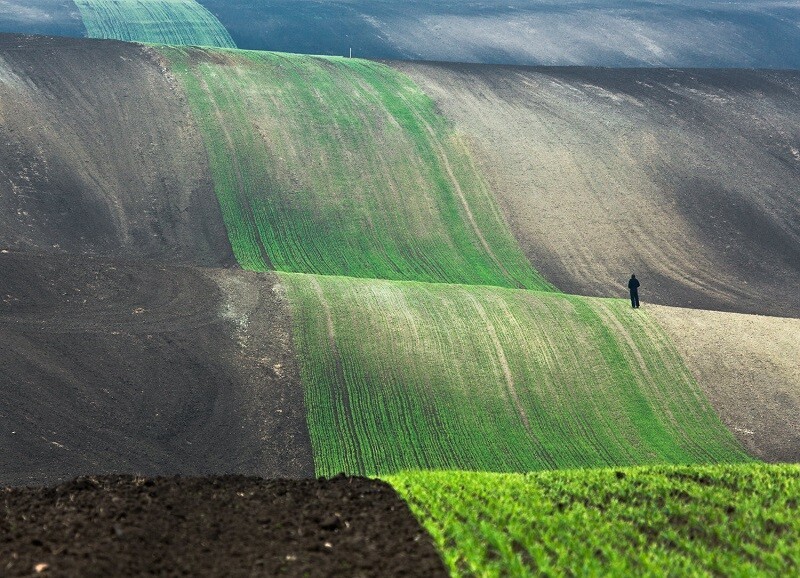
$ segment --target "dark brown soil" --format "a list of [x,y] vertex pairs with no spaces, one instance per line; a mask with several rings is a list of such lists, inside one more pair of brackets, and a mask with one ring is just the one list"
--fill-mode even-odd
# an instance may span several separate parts
[[0,485],[51,484],[85,474],[130,473],[149,475],[245,474],[266,477],[313,477],[314,470],[301,384],[291,341],[289,312],[275,275],[184,267],[76,256],[0,253],[0,448]]
[[0,573],[4,576],[34,576],[38,566],[44,576],[310,576],[385,577],[400,576],[446,577],[447,573],[428,535],[422,530],[408,508],[389,485],[375,479],[338,477],[330,480],[293,481],[235,477],[145,479],[126,476],[80,478],[52,488],[13,488],[0,491],[4,508],[0,514]]

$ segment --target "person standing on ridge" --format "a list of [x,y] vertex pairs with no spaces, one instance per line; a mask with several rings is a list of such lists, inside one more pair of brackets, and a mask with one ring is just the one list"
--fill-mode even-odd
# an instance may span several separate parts
[[633,308],[639,308],[639,299],[638,290],[640,283],[634,274],[632,274],[630,279],[628,282],[628,287],[630,292],[630,296],[631,302]]

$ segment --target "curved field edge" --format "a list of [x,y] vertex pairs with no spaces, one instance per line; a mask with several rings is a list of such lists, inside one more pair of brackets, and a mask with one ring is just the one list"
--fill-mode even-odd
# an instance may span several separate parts
[[75,4],[80,12],[88,37],[97,38],[179,45],[196,45],[235,48],[235,44],[227,30],[210,11],[194,0],[74,0]]
[[796,506],[800,491],[800,465],[743,464],[706,466],[669,466],[541,472],[525,474],[497,474],[481,472],[405,472],[383,477],[399,492],[434,539],[453,577],[469,576],[603,575],[634,576],[693,575],[778,576],[791,575],[800,563],[800,521]]
[[242,51],[204,50],[160,47],[183,86],[206,143],[216,191],[237,260],[244,268],[358,277],[553,289],[531,266],[512,234],[482,176],[477,171],[465,144],[428,98],[408,77],[380,63],[352,59]]
[[718,418],[659,325],[640,310],[633,311],[622,301],[500,288],[370,280],[282,273],[280,277],[290,304],[317,475],[328,476],[341,472],[366,475],[385,474],[407,469],[457,469],[514,472],[564,468],[671,463],[681,464],[747,461],[751,460]]

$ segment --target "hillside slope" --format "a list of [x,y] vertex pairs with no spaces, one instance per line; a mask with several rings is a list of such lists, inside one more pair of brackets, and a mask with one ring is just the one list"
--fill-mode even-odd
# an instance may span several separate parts
[[623,297],[627,278],[634,272],[642,280],[642,300],[675,306],[800,317],[800,267],[800,205],[797,186],[800,173],[800,73],[733,70],[647,70],[559,69],[394,63],[397,68],[409,74],[456,125],[456,131],[468,141],[528,258],[546,278],[567,293]]
[[[796,228],[794,137],[796,73],[706,72],[693,85],[671,84],[669,78],[700,74],[690,71],[598,71],[406,65],[420,85],[378,63],[218,50],[154,49],[114,42],[5,36],[0,53],[0,172],[0,251],[38,255],[35,260],[3,271],[8,332],[32,328],[14,312],[20,307],[41,307],[34,335],[9,333],[8,387],[46,390],[54,378],[28,362],[51,348],[64,358],[115,360],[124,365],[125,350],[84,335],[87,323],[103,325],[116,306],[123,318],[144,305],[130,303],[122,280],[108,280],[118,298],[103,294],[102,308],[78,313],[48,288],[48,274],[62,278],[66,267],[96,272],[104,266],[77,259],[84,254],[127,260],[134,286],[165,285],[168,296],[178,290],[168,283],[169,265],[236,266],[214,183],[220,175],[253,181],[247,192],[258,209],[275,202],[281,211],[254,223],[265,233],[286,218],[293,242],[308,253],[285,253],[301,265],[346,262],[365,266],[362,275],[388,268],[406,279],[545,286],[515,244],[491,195],[496,192],[532,263],[571,291],[617,295],[632,266],[623,253],[634,250],[614,222],[614,215],[639,235],[638,273],[644,279],[645,308],[656,298],[668,303],[793,314],[797,296],[792,293],[773,302],[774,286],[755,277],[759,267],[772,267],[785,287],[793,287]],[[678,349],[670,345],[663,379],[696,380],[723,420],[754,455],[770,460],[798,459],[800,440],[791,412],[798,388],[796,327],[788,320],[667,309],[657,318]],[[477,308],[461,321],[450,309],[463,306],[442,286],[444,309],[420,309],[433,347],[444,347],[436,328],[448,318],[464,335],[443,331],[478,372],[464,378],[468,387],[504,387],[508,377],[483,324],[476,330]],[[592,302],[560,297],[550,322],[556,332],[573,328],[558,355],[575,362],[551,374],[552,383],[578,383],[606,366],[601,382],[619,368],[604,361],[587,368],[573,344],[602,339],[596,332],[614,317],[630,323],[623,302],[616,301],[605,324],[584,323],[571,307]],[[741,219],[710,230],[702,229],[708,197],[679,196],[668,186],[671,173],[686,169],[717,179],[750,204]],[[381,329],[388,350],[395,348],[392,322],[379,307],[357,339]],[[363,312],[346,283],[332,292],[356,322]],[[379,370],[413,375],[423,354]],[[216,296],[214,286],[181,268],[175,276]],[[305,286],[306,316],[322,315],[317,294]],[[230,371],[212,352],[200,376]],[[744,154],[720,145],[719,134],[737,135]],[[497,311],[496,338],[518,329]],[[272,335],[268,316],[248,324],[248,331]],[[541,325],[524,306],[518,316],[523,328]],[[159,367],[149,351],[136,352],[137,365]],[[71,337],[63,340],[52,324],[63,316]],[[303,75],[328,82],[303,93]],[[385,239],[421,248],[391,253]],[[378,284],[388,294],[403,295],[406,285]],[[647,355],[665,350],[648,338],[641,346]],[[649,204],[624,202],[641,187]],[[225,105],[224,115],[208,114],[215,101]],[[231,139],[216,138],[207,129],[226,129]],[[203,306],[217,311],[219,301],[209,294]],[[513,395],[497,412],[514,412]],[[563,463],[581,463],[580,448]],[[659,138],[650,148],[630,143],[651,142],[648,131]],[[715,94],[741,106],[713,103]],[[91,370],[87,379],[98,385],[103,378]],[[622,209],[647,217],[635,223]],[[650,150],[657,162],[646,164],[641,157]],[[12,300],[21,290],[26,296],[21,305]],[[530,440],[517,423],[518,440]],[[473,215],[470,221],[456,183]],[[646,371],[631,382],[647,383]],[[187,325],[186,339],[199,339]],[[714,210],[732,211],[723,201]],[[332,97],[339,90],[354,99]],[[227,340],[227,327],[215,339]],[[539,155],[532,163],[525,150]]]
[[800,17],[797,5],[746,0],[725,4],[710,0],[650,0],[642,3],[625,0],[547,0],[444,2],[437,0],[204,0],[198,0],[220,19],[240,47],[316,54],[347,55],[349,47],[357,57],[513,64],[621,66],[746,67],[797,68],[800,64],[800,37],[796,24]]
[[800,320],[656,306],[647,309],[666,331],[692,373],[724,422],[751,455],[770,462],[800,463],[800,423],[797,418],[800,413]]
[[1,248],[155,258],[162,261],[207,265],[230,265],[234,260],[216,199],[202,140],[180,89],[166,73],[159,56],[145,47],[117,42],[0,36],[0,177],[3,183],[0,198],[0,242]]
[[384,281],[281,273],[291,308],[317,474],[326,476],[341,472],[363,475],[386,474],[405,469],[456,469],[522,472],[535,470],[657,463],[701,463],[749,460],[705,399],[663,330],[643,311],[632,312],[622,300],[590,299],[550,293],[482,287]]
[[216,191],[236,258],[244,268],[374,278],[481,284],[542,289],[552,288],[531,266],[510,233],[494,199],[464,145],[426,95],[406,77],[381,64],[361,60],[239,51],[164,48],[159,48],[184,86],[207,147]]
[[0,254],[0,363],[2,446],[0,453],[0,485],[52,483],[79,475],[121,472],[148,475],[191,475],[237,473],[270,477],[301,477],[313,475],[313,464],[305,417],[303,396],[290,335],[290,319],[287,304],[277,291],[275,276],[234,271],[208,270],[76,256],[5,253]]

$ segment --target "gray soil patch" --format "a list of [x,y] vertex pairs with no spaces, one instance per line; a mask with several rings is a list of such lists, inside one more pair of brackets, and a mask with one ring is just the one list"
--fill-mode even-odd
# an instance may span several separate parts
[[656,306],[648,306],[648,311],[654,315],[670,336],[706,395],[723,421],[751,454],[767,462],[800,462],[800,325],[800,320]]
[[289,309],[275,275],[182,267],[83,257],[6,253],[0,255],[0,379],[3,386],[3,402],[0,406],[0,483],[12,485],[52,483],[85,474],[124,473],[155,475],[247,474],[268,477],[305,477],[314,475],[302,390],[292,342]]
[[545,277],[567,293],[602,296],[626,296],[626,279],[635,272],[642,282],[642,301],[678,306],[800,318],[800,281],[800,205],[797,201],[800,159],[800,73],[786,71],[540,68],[410,63],[390,63],[408,74],[430,95],[468,141],[529,260]]
[[234,263],[213,186],[204,147],[183,93],[155,51],[136,45],[117,42],[0,35],[0,181],[4,182],[0,203],[0,248],[158,259],[164,262],[216,266]]

